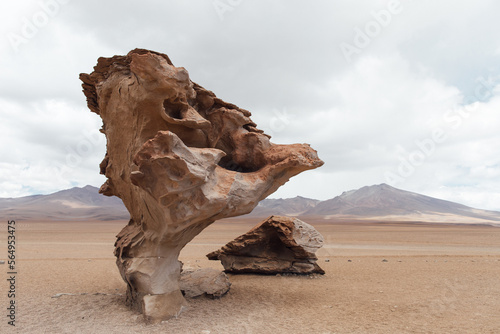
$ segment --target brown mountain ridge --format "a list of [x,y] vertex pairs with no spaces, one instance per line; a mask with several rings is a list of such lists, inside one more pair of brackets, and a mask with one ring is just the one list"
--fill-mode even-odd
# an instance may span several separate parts
[[[417,221],[463,223],[480,223],[500,225],[500,212],[476,209],[464,205],[419,194],[395,188],[385,184],[379,184],[345,192],[340,195],[328,200],[322,201],[298,196],[294,198],[280,199],[264,199],[247,217],[267,217],[271,215],[304,216],[318,216],[328,219],[369,219],[389,221]],[[129,215],[120,199],[115,197],[107,197],[98,193],[98,188],[91,186],[76,187],[47,195],[36,195],[17,198],[0,198],[0,215],[7,219],[30,220],[109,220],[128,219]]]

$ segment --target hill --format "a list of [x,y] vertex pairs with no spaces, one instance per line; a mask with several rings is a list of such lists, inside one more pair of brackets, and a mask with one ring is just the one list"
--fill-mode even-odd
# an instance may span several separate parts
[[396,221],[400,220],[409,221],[443,222],[462,223],[500,223],[500,212],[476,209],[460,204],[431,197],[395,188],[385,184],[366,186],[355,190],[347,191],[332,199],[321,201],[298,197],[291,199],[265,199],[249,216],[268,216],[274,210],[275,214],[298,216],[321,216],[327,219],[370,219]]
[[[345,192],[340,195],[331,199],[323,201],[298,196],[294,198],[282,199],[266,199],[260,202],[257,207],[246,217],[267,217],[271,215],[304,216],[314,216],[329,219],[341,219],[389,221],[410,221],[464,223],[500,224],[500,212],[476,209],[460,204],[431,197],[395,188],[385,184],[379,184]],[[129,214],[120,199],[116,197],[107,197],[98,193],[98,188],[91,186],[86,186],[82,188],[77,187],[47,195],[38,195],[16,198],[0,198],[0,215],[8,219],[27,220],[108,220],[129,219]]]
[[116,197],[107,197],[98,193],[98,188],[91,186],[86,186],[82,188],[76,187],[47,195],[38,195],[16,198],[0,198],[0,215],[9,219],[26,220],[91,220],[107,220],[128,219],[129,215],[121,200]]

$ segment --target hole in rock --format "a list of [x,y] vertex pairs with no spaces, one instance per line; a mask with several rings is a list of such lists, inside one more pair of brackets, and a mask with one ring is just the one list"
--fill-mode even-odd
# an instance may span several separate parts
[[240,164],[238,164],[234,161],[232,160],[231,156],[228,155],[221,159],[218,164],[219,166],[228,170],[229,170],[242,173],[247,173],[254,172],[260,169],[258,166],[244,166]]
[[181,112],[183,109],[183,105],[179,103],[180,104],[173,103],[167,100],[165,100],[163,104],[164,109],[166,114],[171,117],[175,119],[182,119]]

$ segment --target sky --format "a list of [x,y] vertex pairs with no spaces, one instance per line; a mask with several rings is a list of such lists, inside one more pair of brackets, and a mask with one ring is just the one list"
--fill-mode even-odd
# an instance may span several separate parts
[[0,7],[0,197],[17,197],[35,194],[45,194],[77,186],[93,185],[99,187],[105,180],[97,167],[105,154],[105,137],[97,131],[101,125],[100,117],[88,110],[78,73],[90,73],[98,58],[126,54],[134,48],[144,48],[168,54],[174,65],[187,68],[193,81],[214,92],[217,96],[252,112],[252,119],[278,143],[310,143],[325,163],[321,168],[303,173],[293,178],[270,197],[281,198],[300,196],[324,200],[367,185],[386,183],[395,187],[483,209],[500,210],[500,38],[499,1],[348,1],[246,0],[154,1],[39,0],[35,1],[2,1]]

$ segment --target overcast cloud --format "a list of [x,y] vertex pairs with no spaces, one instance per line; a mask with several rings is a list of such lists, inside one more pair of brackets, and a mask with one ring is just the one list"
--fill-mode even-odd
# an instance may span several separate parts
[[325,165],[317,170],[305,172],[290,181],[270,197],[293,197],[297,195],[319,199],[333,198],[346,190],[382,183],[479,208],[500,210],[500,40],[497,36],[500,29],[500,3],[486,0],[471,2],[441,1],[283,1],[229,0],[182,1],[89,1],[42,0],[38,1],[3,1],[0,7],[0,75],[0,137],[0,198],[52,192],[74,186],[99,185],[105,181],[97,166],[105,154],[105,138],[97,132],[101,124],[100,118],[88,110],[78,77],[81,72],[90,73],[99,56],[123,55],[137,47],[150,49],[168,54],[174,64],[188,69],[192,80],[213,91],[220,97],[252,112],[254,121],[278,143],[308,142],[317,150]]

